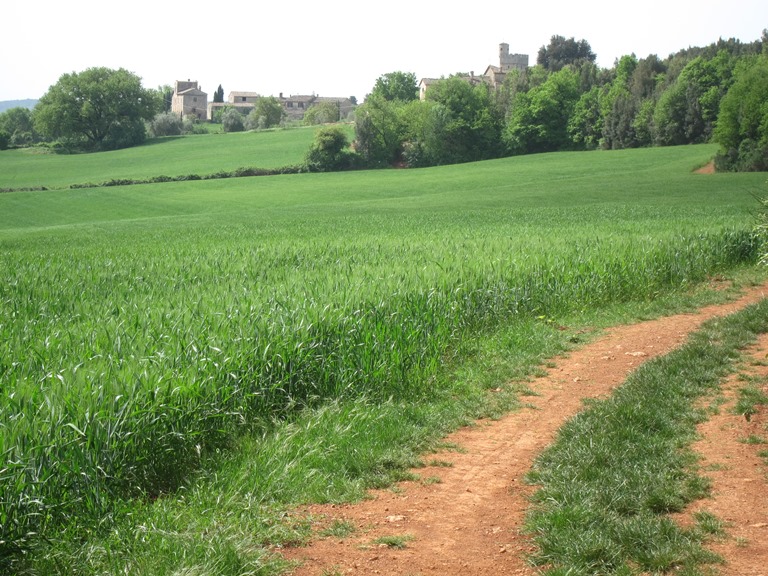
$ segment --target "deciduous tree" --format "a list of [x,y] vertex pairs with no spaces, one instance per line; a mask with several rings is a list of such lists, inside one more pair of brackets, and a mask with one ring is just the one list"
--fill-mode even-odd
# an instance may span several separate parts
[[42,134],[52,139],[60,139],[70,144],[91,150],[123,148],[141,143],[146,137],[144,121],[151,119],[158,108],[158,100],[151,91],[143,88],[139,77],[123,68],[116,70],[101,67],[88,69],[80,73],[63,74],[41,99],[33,114],[35,127]]
[[566,67],[550,76],[544,83],[526,93],[519,94],[514,104],[504,135],[510,154],[520,154],[553,151],[571,148],[572,144],[567,127],[573,111],[580,97],[579,88],[580,81],[579,74],[570,67]]
[[391,165],[399,160],[402,153],[407,127],[403,121],[401,111],[403,103],[399,101],[391,101],[378,94],[371,94],[356,110],[355,135],[354,147],[366,165],[373,167]]
[[593,63],[596,59],[596,55],[592,50],[590,44],[584,39],[577,41],[572,37],[568,39],[559,35],[553,35],[550,40],[549,45],[540,47],[537,58],[537,64],[553,72],[558,71],[569,64],[578,66],[589,61]]
[[722,151],[717,160],[718,169],[741,170],[768,170],[768,54],[760,57],[747,59],[737,70],[734,84],[721,102],[717,126],[714,135],[714,140],[720,144]]
[[265,129],[279,126],[283,119],[285,113],[281,104],[277,98],[271,96],[267,97],[259,97],[253,109],[249,114],[247,124],[249,129]]
[[8,137],[7,145],[16,146],[22,146],[30,144],[35,140],[32,113],[28,108],[20,107],[13,107],[0,114],[0,130],[4,131]]
[[489,87],[485,84],[471,85],[464,77],[454,76],[435,83],[427,93],[427,101],[441,105],[444,109],[436,108],[439,120],[438,140],[442,141],[441,150],[435,150],[433,156],[437,164],[446,164],[481,160],[500,156],[502,151],[501,136],[502,122],[496,107],[496,100],[491,96]]
[[331,101],[325,101],[311,106],[306,112],[303,120],[304,124],[309,125],[323,124],[337,122],[340,120],[340,109],[338,104]]
[[343,170],[351,165],[353,155],[349,149],[349,139],[343,129],[339,126],[327,126],[320,129],[316,136],[315,140],[308,152],[305,160],[309,170],[315,172],[323,172]]
[[386,100],[406,102],[418,99],[419,95],[418,85],[415,74],[410,72],[396,71],[381,76],[377,79],[371,94],[381,97]]

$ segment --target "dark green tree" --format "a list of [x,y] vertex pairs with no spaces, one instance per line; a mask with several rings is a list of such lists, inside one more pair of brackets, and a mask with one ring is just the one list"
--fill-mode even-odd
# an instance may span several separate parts
[[28,108],[20,107],[13,107],[0,114],[0,130],[4,131],[8,137],[8,145],[13,146],[25,146],[33,143],[36,139],[33,123],[32,113]]
[[600,89],[596,86],[582,94],[574,107],[573,113],[569,119],[567,129],[569,137],[576,149],[594,150],[600,146],[602,138],[603,118],[600,108]]
[[720,101],[732,83],[732,73],[734,61],[726,51],[721,51],[713,58],[709,59],[699,56],[688,62],[677,78],[661,95],[655,113],[655,120],[658,142],[663,145],[698,143],[708,141],[712,135],[720,105]]
[[221,85],[220,84],[215,92],[214,91],[213,98],[213,102],[216,103],[223,103],[224,101],[224,93],[223,89]]
[[590,44],[584,39],[577,41],[572,37],[568,39],[559,35],[553,35],[550,40],[549,45],[540,47],[537,58],[537,64],[550,71],[555,72],[560,70],[567,65],[573,65],[578,67],[585,63],[594,63],[596,59],[596,55],[592,50]]
[[352,163],[352,153],[349,149],[349,140],[345,131],[339,126],[326,126],[319,130],[306,156],[305,161],[308,169],[313,172],[325,172],[342,170],[350,167]]
[[734,84],[721,102],[717,126],[714,133],[714,139],[721,147],[721,152],[716,159],[717,168],[727,170],[756,171],[768,170],[768,54],[757,58],[750,58],[743,61],[736,71]]
[[419,97],[418,83],[415,74],[410,72],[395,71],[381,76],[376,80],[375,84],[370,96],[378,96],[388,101],[397,101],[406,102],[418,99]]
[[662,61],[655,55],[650,55],[647,57],[638,61],[632,73],[629,85],[632,95],[638,102],[656,96],[659,86],[663,83],[666,67]]
[[426,95],[426,100],[441,106],[435,108],[435,141],[441,143],[439,149],[432,150],[430,155],[436,164],[448,164],[493,158],[502,155],[503,147],[501,141],[502,121],[489,87],[483,83],[472,85],[462,76],[453,76],[439,81],[432,85]]
[[88,69],[80,73],[63,74],[41,99],[33,113],[35,128],[47,138],[60,139],[68,144],[90,150],[102,150],[129,147],[143,142],[146,137],[144,121],[152,118],[158,108],[158,100],[152,91],[143,88],[139,77],[123,69],[116,70],[102,67]]
[[526,93],[519,94],[515,101],[503,136],[510,154],[520,154],[555,151],[572,148],[573,144],[568,132],[569,120],[580,98],[579,87],[580,80],[579,75],[572,67],[566,67],[550,76],[544,83]]
[[170,112],[172,107],[172,102],[174,90],[170,85],[164,85],[163,86],[159,86],[155,92],[158,100],[158,104],[157,113]]
[[356,110],[355,133],[354,148],[360,156],[364,164],[371,167],[392,165],[400,160],[403,150],[403,144],[406,138],[407,127],[403,120],[402,115],[403,101],[391,101],[378,94],[371,94]]
[[631,84],[634,72],[638,65],[638,61],[634,54],[624,56],[618,60],[614,69],[614,80],[606,86],[600,100],[601,112],[603,116],[602,138],[602,147],[608,149],[617,149],[634,147],[636,143],[633,124],[636,111],[634,98],[631,93]]

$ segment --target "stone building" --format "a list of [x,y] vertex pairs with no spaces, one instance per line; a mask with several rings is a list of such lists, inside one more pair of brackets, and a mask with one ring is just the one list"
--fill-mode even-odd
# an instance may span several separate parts
[[503,83],[508,72],[515,70],[523,71],[527,70],[529,63],[529,56],[526,54],[509,54],[509,45],[505,43],[499,44],[499,66],[489,65],[486,69],[484,75],[491,86],[495,89],[499,88]]
[[[486,83],[494,89],[497,89],[502,86],[507,74],[511,71],[516,70],[524,71],[528,69],[529,57],[527,54],[509,54],[509,45],[502,42],[499,46],[499,66],[489,65],[482,76],[476,76],[473,71],[466,75],[460,76],[472,85],[476,85],[482,82]],[[419,95],[421,100],[425,99],[426,93],[430,86],[439,80],[435,78],[422,78],[419,84]]]
[[[355,106],[351,99],[342,97],[323,97],[315,95],[293,95],[286,97],[281,92],[277,98],[282,106],[287,120],[301,120],[308,109],[314,105],[324,102],[331,102],[338,105],[341,119],[345,119]],[[226,103],[208,103],[207,116],[208,120],[212,120],[217,111],[226,107],[234,107],[246,116],[254,108],[256,103],[262,96],[255,92],[246,92],[234,91],[229,93]]]
[[197,81],[180,81],[176,80],[172,100],[171,111],[178,114],[182,117],[194,117],[200,120],[206,119],[208,106],[207,97],[207,93],[203,92],[200,88]]

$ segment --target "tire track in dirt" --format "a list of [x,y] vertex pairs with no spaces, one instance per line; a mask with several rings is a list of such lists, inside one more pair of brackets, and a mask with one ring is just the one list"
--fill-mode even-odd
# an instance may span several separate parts
[[[682,314],[611,329],[599,339],[556,360],[545,376],[530,383],[537,396],[525,398],[533,405],[494,421],[483,421],[449,435],[445,440],[463,450],[442,452],[424,458],[433,463],[451,462],[451,466],[435,465],[415,470],[422,481],[401,482],[394,490],[372,490],[370,499],[357,504],[308,506],[297,512],[313,516],[318,528],[339,520],[353,524],[357,530],[347,538],[316,538],[308,546],[282,550],[284,557],[303,563],[291,574],[298,576],[341,574],[421,575],[531,575],[537,573],[525,562],[532,543],[521,531],[533,490],[522,481],[537,455],[552,442],[558,429],[582,408],[584,399],[606,396],[642,362],[676,348],[705,321],[713,317],[728,315],[763,298],[768,290],[768,284],[745,290],[739,299],[726,304],[710,306],[693,313]],[[402,550],[372,543],[378,537],[407,535],[410,539]],[[439,478],[439,482],[424,482],[429,478]]]

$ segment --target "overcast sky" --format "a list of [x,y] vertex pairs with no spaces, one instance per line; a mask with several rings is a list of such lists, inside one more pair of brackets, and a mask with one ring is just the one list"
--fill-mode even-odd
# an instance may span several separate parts
[[456,72],[482,73],[489,64],[498,64],[498,44],[508,43],[511,52],[529,54],[533,66],[539,48],[554,35],[588,40],[602,67],[611,67],[617,57],[633,53],[642,58],[654,53],[662,58],[677,50],[733,37],[747,43],[759,39],[768,22],[768,0],[648,0],[630,3],[613,0],[545,0],[538,3],[486,0],[459,3],[395,0],[373,2],[288,0],[265,2],[255,0],[215,1],[182,4],[160,0],[118,3],[102,0],[38,0],[34,2],[10,1],[2,8],[3,31],[0,52],[0,101],[41,97],[62,74],[99,66],[127,69],[141,77],[146,88],[173,84],[175,80],[197,80],[210,97],[220,83],[226,96],[231,91],[253,91],[264,95],[315,94],[323,96],[356,96],[361,102],[379,76],[392,71],[414,72],[418,78],[446,76]]

